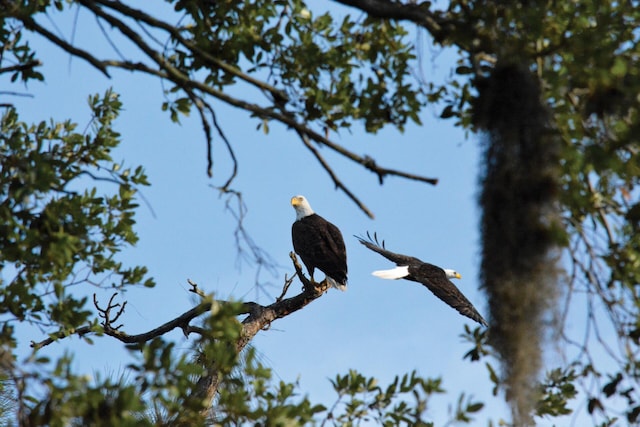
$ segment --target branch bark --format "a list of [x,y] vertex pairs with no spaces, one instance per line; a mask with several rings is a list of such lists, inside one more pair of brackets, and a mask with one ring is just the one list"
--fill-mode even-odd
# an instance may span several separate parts
[[2,68],[1,66],[0,69],[0,74],[17,71],[23,71],[43,65],[41,64],[43,63],[39,60],[31,60],[24,63],[18,64],[11,66]]
[[[113,303],[117,293],[113,294],[106,307],[100,307],[94,293],[94,303],[102,320],[101,327],[91,326],[85,326],[77,329],[71,333],[64,331],[52,334],[46,339],[39,342],[32,341],[31,346],[36,351],[60,339],[75,335],[80,336],[95,333],[103,333],[127,344],[143,344],[153,339],[161,336],[177,328],[182,329],[186,337],[191,333],[203,333],[202,328],[191,325],[191,321],[210,310],[214,304],[227,304],[227,301],[213,300],[202,292],[195,283],[189,281],[192,287],[191,291],[204,298],[204,301],[177,317],[149,331],[132,335],[120,330],[120,326],[113,326],[124,311],[126,303]],[[331,287],[325,281],[318,283],[310,281],[304,274],[295,254],[291,251],[290,256],[293,263],[297,276],[303,285],[302,292],[290,298],[283,298],[290,284],[292,279],[285,280],[285,290],[272,304],[264,306],[254,302],[243,302],[237,315],[247,315],[242,321],[242,331],[240,339],[235,343],[235,351],[241,352],[260,330],[267,328],[274,321],[287,316],[303,308],[323,295]],[[207,366],[205,374],[198,379],[196,389],[197,398],[202,399],[207,402],[205,411],[209,412],[211,404],[219,386],[221,377],[214,364]]]
[[334,0],[338,3],[353,7],[363,11],[374,17],[391,20],[402,20],[412,22],[428,30],[437,42],[441,42],[448,34],[446,27],[447,21],[437,12],[430,10],[431,2],[427,1],[420,3],[412,3],[404,4],[387,0]]
[[82,49],[76,47],[62,39],[50,31],[40,25],[30,16],[24,16],[20,15],[15,17],[21,20],[25,25],[25,27],[41,35],[70,54],[76,56],[85,60],[97,69],[103,73],[106,77],[110,77],[105,64],[90,53]]
[[[307,145],[309,140],[326,147],[373,172],[382,184],[384,176],[395,176],[435,185],[437,179],[378,166],[371,157],[358,155],[314,130],[311,125],[296,118],[295,113],[287,110],[288,96],[283,90],[250,75],[207,52],[185,37],[180,28],[158,19],[144,12],[114,0],[79,0],[79,4],[90,11],[96,18],[111,25],[138,48],[149,62],[100,58],[88,51],[79,48],[48,30],[27,14],[19,12],[17,8],[10,14],[12,18],[22,21],[26,28],[37,33],[70,54],[83,59],[109,77],[108,68],[116,68],[139,72],[170,81],[191,98],[202,101],[202,105],[196,105],[200,113],[207,142],[208,156],[208,174],[212,173],[211,144],[209,124],[204,112],[213,112],[213,108],[204,98],[208,95],[227,104],[244,110],[260,118],[277,121],[294,130],[303,137],[303,144]],[[173,65],[162,51],[153,48],[139,31],[133,30],[126,19],[131,19],[156,30],[163,31],[180,46],[211,69],[220,69],[232,76],[245,82],[270,98],[269,104],[264,106],[232,96],[190,76]],[[411,20],[426,28],[436,37],[445,31],[443,26],[447,21],[424,5],[400,5],[385,1],[340,1],[345,4],[360,8],[375,16],[390,14],[387,18]],[[344,185],[336,185],[337,189],[344,192],[365,214],[372,217],[370,210]],[[331,174],[335,185],[338,177],[318,159],[323,167]],[[233,174],[221,188],[228,191]],[[232,146],[222,137],[227,149]]]

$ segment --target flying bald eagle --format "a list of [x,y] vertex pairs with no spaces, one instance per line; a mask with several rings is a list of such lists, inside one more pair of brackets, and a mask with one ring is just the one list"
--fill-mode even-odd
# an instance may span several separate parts
[[461,278],[460,274],[453,270],[441,268],[413,257],[391,252],[385,249],[383,244],[379,245],[376,238],[375,243],[356,236],[362,244],[371,250],[376,252],[395,263],[398,267],[388,270],[375,271],[371,274],[386,279],[398,279],[402,278],[421,283],[429,289],[433,294],[463,315],[485,326],[489,326],[468,300],[449,279],[454,278]]
[[296,220],[292,226],[292,239],[295,252],[299,255],[306,267],[313,282],[313,275],[316,268],[325,274],[327,282],[332,286],[343,291],[347,288],[347,265],[345,244],[340,230],[334,225],[315,213],[304,196],[297,195],[290,200],[296,212]]

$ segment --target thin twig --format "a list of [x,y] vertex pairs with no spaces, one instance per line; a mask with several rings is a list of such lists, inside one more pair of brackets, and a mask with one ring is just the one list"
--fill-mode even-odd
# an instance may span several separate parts
[[24,63],[18,64],[12,66],[4,67],[0,67],[0,74],[17,71],[25,71],[42,65],[42,61],[36,59],[35,60],[31,60]]
[[191,289],[188,290],[193,293],[194,293],[202,298],[206,298],[206,294],[198,287],[197,283],[193,282],[191,279],[187,279],[187,282],[191,285]]
[[190,90],[186,90],[187,93],[192,102],[196,107],[200,116],[202,125],[206,140],[207,152],[207,175],[211,178],[213,175],[213,161],[212,146],[213,144],[210,125],[205,113],[205,105],[207,105],[200,96],[196,95],[194,91],[189,89]]
[[234,150],[218,122],[215,112],[209,103],[205,103],[205,106],[209,111],[213,121],[214,126],[216,129],[220,137],[223,141],[231,158],[232,162],[232,172],[227,180],[224,185],[220,188],[223,192],[228,190],[232,182],[237,175],[238,171],[238,162]]
[[297,275],[297,273],[290,277],[292,278],[287,278],[285,274],[285,281],[282,292],[280,296],[276,298],[277,303],[278,302],[282,300],[286,294],[293,280]]
[[31,16],[25,15],[16,16],[16,18],[21,20],[25,25],[25,27],[41,35],[56,45],[57,45],[69,53],[85,60],[103,73],[106,77],[110,77],[108,72],[104,63],[98,60],[95,56],[84,50],[76,47],[70,44],[45,28],[36,23]]
[[352,199],[361,210],[368,216],[373,219],[374,215],[341,181],[333,171],[331,167],[319,152],[310,142],[306,134],[299,132],[298,133],[304,144],[313,154],[321,165],[330,176],[335,186],[344,192],[348,197]]

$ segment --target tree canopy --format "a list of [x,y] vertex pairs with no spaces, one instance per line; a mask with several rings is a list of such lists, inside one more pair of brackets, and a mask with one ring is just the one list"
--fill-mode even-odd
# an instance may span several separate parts
[[[262,263],[270,263],[242,227],[242,203],[236,147],[216,114],[221,103],[246,111],[247,122],[267,133],[276,123],[288,128],[328,175],[331,183],[369,217],[374,216],[366,201],[339,172],[335,165],[343,160],[370,172],[381,185],[393,176],[430,185],[438,182],[428,171],[400,170],[366,154],[345,137],[357,127],[371,133],[421,124],[424,110],[437,107],[441,119],[461,128],[481,144],[483,153],[479,190],[482,213],[482,287],[489,301],[489,331],[465,329],[470,361],[483,360],[496,392],[511,404],[513,425],[529,425],[539,418],[564,415],[585,407],[596,424],[634,423],[640,415],[637,363],[640,340],[640,255],[638,181],[640,174],[638,135],[640,5],[637,1],[514,2],[458,0],[442,5],[425,2],[377,0],[338,0],[328,10],[300,1],[171,1],[140,4],[114,0],[0,1],[0,77],[14,88],[48,78],[32,40],[43,40],[62,55],[85,61],[106,77],[122,70],[162,83],[167,120],[178,122],[193,113],[200,121],[209,177],[221,168],[214,146],[226,149],[230,172],[215,188],[240,200],[238,234]],[[0,140],[0,315],[3,321],[1,369],[4,419],[21,425],[152,424],[219,424],[357,423],[368,418],[385,425],[430,423],[424,412],[431,396],[442,391],[440,380],[403,372],[386,387],[354,370],[331,381],[341,406],[328,408],[296,394],[295,385],[276,381],[247,345],[264,328],[317,300],[327,288],[307,280],[293,256],[297,278],[285,278],[283,294],[268,304],[217,300],[192,283],[198,304],[175,319],[158,319],[158,328],[133,336],[118,321],[126,303],[92,300],[76,286],[83,283],[117,291],[136,285],[155,286],[145,267],[125,263],[120,252],[136,243],[135,219],[142,189],[149,184],[143,165],[125,165],[111,155],[122,142],[114,120],[125,111],[117,93],[88,94],[91,123],[81,130],[75,120],[25,123],[11,101],[17,90],[2,89]],[[103,334],[127,344],[131,351],[130,377],[91,380],[73,370],[70,355],[50,362],[41,348],[75,334],[88,341]],[[436,48],[455,54],[455,63],[444,82],[420,74],[422,36]],[[95,49],[95,40],[67,38],[56,27],[56,19],[75,15],[97,27],[111,50]],[[28,364],[15,354],[22,324],[38,325],[47,336],[35,340]],[[460,395],[451,420],[466,423],[484,404]],[[566,355],[559,366],[548,366],[542,354],[551,336]],[[164,333],[177,328],[194,341],[189,352],[180,351]],[[303,284],[303,292],[287,298],[286,290],[294,280]],[[566,327],[570,320],[586,324],[579,336]],[[602,337],[606,329],[615,331],[616,343]]]

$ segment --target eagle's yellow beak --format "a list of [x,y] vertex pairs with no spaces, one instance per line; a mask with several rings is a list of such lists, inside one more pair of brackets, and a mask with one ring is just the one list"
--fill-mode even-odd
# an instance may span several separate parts
[[295,207],[301,204],[302,198],[299,196],[295,196],[291,198],[291,204],[294,208]]
[[456,272],[454,276],[456,279],[460,279],[462,278],[461,274],[460,274]]

